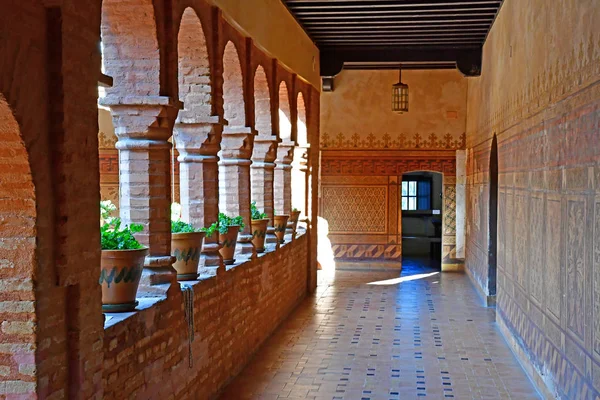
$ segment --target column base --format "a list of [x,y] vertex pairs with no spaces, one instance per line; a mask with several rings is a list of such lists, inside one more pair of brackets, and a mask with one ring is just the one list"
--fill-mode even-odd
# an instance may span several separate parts
[[[147,256],[145,262],[140,281],[139,291],[138,292],[143,295],[139,297],[158,296],[164,296],[170,285],[177,282],[177,274],[172,265],[176,260],[175,257],[169,256]],[[157,287],[159,285],[162,287]]]
[[219,252],[220,246],[218,243],[208,243],[204,242],[200,263],[199,269],[200,275],[207,276],[215,276],[225,272],[225,268],[222,257]]
[[248,256],[251,260],[257,257],[256,249],[252,243],[252,236],[247,234],[240,234],[238,238],[238,249],[236,253]]

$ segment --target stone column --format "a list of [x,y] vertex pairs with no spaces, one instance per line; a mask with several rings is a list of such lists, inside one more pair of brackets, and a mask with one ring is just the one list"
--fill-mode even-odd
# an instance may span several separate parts
[[275,213],[280,214],[291,214],[292,208],[292,195],[291,191],[292,163],[294,156],[294,149],[295,143],[289,140],[285,140],[278,144],[277,153],[274,181],[274,200]]
[[231,217],[242,215],[245,226],[238,237],[238,253],[250,255],[255,258],[257,252],[251,242],[252,236],[251,228],[250,203],[250,169],[254,138],[257,132],[249,127],[229,127],[225,126],[222,133],[219,167],[219,211]]
[[[175,124],[174,131],[175,144],[179,153],[178,160],[180,164],[180,200],[182,207],[182,220],[190,223],[197,227],[208,227],[218,219],[219,206],[218,153],[221,139],[222,123],[216,115],[203,121],[189,122],[179,122]],[[205,238],[201,257],[199,270],[200,274],[214,275],[220,271],[224,271],[222,258],[219,252],[218,233]]]
[[[251,201],[255,201],[259,210],[264,210],[270,220],[272,225],[274,214],[274,176],[275,162],[277,155],[277,146],[278,140],[276,136],[270,135],[259,135],[254,138],[254,147],[252,156],[251,173],[252,174]],[[267,229],[266,243],[278,243],[273,229],[270,225]]]
[[137,223],[144,225],[144,230],[135,237],[150,249],[146,260],[139,291],[153,293],[162,292],[162,289],[152,288],[153,285],[176,282],[176,273],[172,266],[174,260],[170,253],[171,232],[170,227],[170,207],[171,203],[170,182],[170,157],[171,145],[168,141],[172,134],[173,125],[181,103],[162,96],[137,96],[125,97],[107,96],[101,100],[103,105],[110,107],[116,134],[118,138],[116,147],[119,151],[120,216],[124,224]]

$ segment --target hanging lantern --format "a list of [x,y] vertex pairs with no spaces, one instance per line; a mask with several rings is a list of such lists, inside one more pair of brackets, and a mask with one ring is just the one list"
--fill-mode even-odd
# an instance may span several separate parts
[[402,83],[401,78],[401,66],[399,69],[399,82],[392,86],[392,111],[396,112],[401,114],[408,111],[408,94],[409,90],[408,85]]

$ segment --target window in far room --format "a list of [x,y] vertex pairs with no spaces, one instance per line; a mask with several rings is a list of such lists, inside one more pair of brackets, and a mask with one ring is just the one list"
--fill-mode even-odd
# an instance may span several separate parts
[[407,211],[416,210],[427,210],[431,209],[431,181],[427,180],[402,180],[402,211],[409,210]]

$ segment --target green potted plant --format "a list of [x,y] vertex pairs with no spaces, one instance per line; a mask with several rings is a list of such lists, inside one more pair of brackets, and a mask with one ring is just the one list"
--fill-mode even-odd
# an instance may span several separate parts
[[251,202],[251,222],[252,238],[252,242],[258,253],[261,253],[265,251],[265,241],[268,223],[269,223],[269,219],[267,218],[267,214],[259,211],[256,205],[256,202]]
[[181,220],[180,205],[177,203],[173,203],[171,209],[171,235],[171,255],[177,258],[173,266],[177,272],[177,279],[182,281],[189,280],[196,280],[198,275],[198,268],[203,240],[206,234],[201,228],[197,229],[192,225]]
[[143,231],[142,225],[134,224],[122,227],[120,218],[114,218],[109,215],[117,208],[109,201],[102,201],[100,205],[101,217],[101,267],[99,283],[102,289],[102,311],[107,312],[120,312],[133,311],[137,305],[136,296],[144,264],[148,249],[137,241],[133,234]]
[[296,233],[299,217],[301,213],[297,208],[293,208],[293,209],[290,216],[288,224],[290,226],[292,235],[292,239],[294,238]]
[[279,214],[275,213],[274,218],[273,225],[275,234],[279,243],[282,244],[285,242],[285,236],[289,215],[285,214]]
[[217,230],[219,233],[219,242],[222,246],[219,251],[226,265],[232,265],[235,261],[234,256],[238,233],[245,226],[241,216],[237,216],[232,218],[222,213],[219,213],[218,221],[212,224],[210,227],[201,229],[206,233],[206,237],[211,237]]

